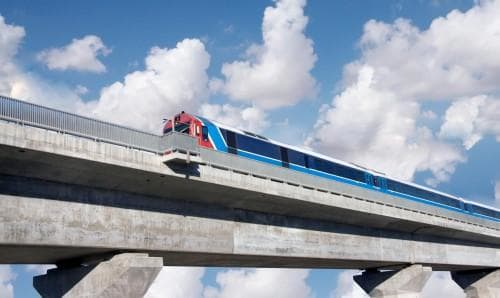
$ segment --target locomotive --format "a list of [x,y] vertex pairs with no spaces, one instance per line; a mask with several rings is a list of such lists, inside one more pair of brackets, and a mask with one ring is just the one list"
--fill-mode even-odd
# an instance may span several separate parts
[[260,135],[230,127],[201,117],[182,112],[165,122],[163,130],[163,135],[174,131],[190,135],[197,139],[199,146],[248,158],[253,160],[328,179],[406,199],[493,221],[500,222],[500,211],[492,207],[487,206],[412,183],[401,181],[378,172],[326,156],[277,142]]

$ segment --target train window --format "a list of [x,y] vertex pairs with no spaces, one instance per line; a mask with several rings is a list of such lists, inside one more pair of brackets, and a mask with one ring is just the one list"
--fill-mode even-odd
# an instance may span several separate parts
[[488,216],[496,218],[499,218],[499,213],[494,210],[489,209],[481,206],[473,205],[472,206],[473,212]]
[[289,168],[289,164],[288,149],[284,147],[280,147],[281,154],[282,166],[288,168]]
[[339,164],[329,161],[317,158],[310,158],[311,164],[309,166],[317,170],[353,180],[361,182],[365,182],[365,174],[362,170],[355,169]]
[[363,171],[356,169],[351,168],[343,165],[337,164],[335,164],[335,168],[337,173],[337,175],[361,182],[365,182],[365,176]]
[[208,139],[208,127],[206,126],[202,126],[202,139],[205,141],[209,140]]
[[414,196],[450,206],[460,208],[460,202],[453,198],[436,193],[399,182],[393,180],[387,179],[387,188],[393,191]]
[[306,166],[305,162],[305,158],[306,159],[304,154],[294,150],[288,149],[288,156],[289,162],[300,166]]
[[237,150],[236,137],[234,132],[228,130],[222,129],[220,129],[221,132],[226,142],[228,148],[228,152],[233,154],[237,154]]
[[245,151],[255,153],[264,156],[279,160],[281,160],[280,147],[271,143],[258,139],[246,136],[247,135],[236,134],[236,138],[238,146],[237,148]]

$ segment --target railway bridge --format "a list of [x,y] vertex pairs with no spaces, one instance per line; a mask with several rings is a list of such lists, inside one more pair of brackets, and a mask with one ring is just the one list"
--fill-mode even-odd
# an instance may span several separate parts
[[469,297],[500,297],[500,224],[482,219],[366,190],[232,155],[198,147],[196,139],[176,132],[161,136],[0,96],[0,264],[56,264],[56,268],[34,278],[34,286],[43,297],[138,297],[144,294],[164,265],[320,268],[345,268],[366,270],[354,280],[372,297],[396,297],[402,295],[418,295],[432,271],[448,271]]

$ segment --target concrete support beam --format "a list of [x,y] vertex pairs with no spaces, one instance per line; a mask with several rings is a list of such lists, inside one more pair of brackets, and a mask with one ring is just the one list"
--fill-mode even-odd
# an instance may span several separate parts
[[110,260],[99,263],[95,265],[82,266],[70,268],[58,268],[49,270],[45,275],[34,276],[33,285],[43,298],[69,297],[142,297],[146,292],[160,271],[163,265],[163,260],[159,257],[150,257],[146,254],[136,253],[125,253],[113,256]]
[[419,297],[420,293],[425,285],[433,270],[429,267],[424,267],[421,265],[412,265],[401,270],[388,271],[368,270],[364,271],[361,275],[354,276],[355,282],[362,287],[361,288],[372,297],[396,298],[397,297]]
[[467,298],[487,298],[500,297],[500,269],[495,270],[484,270],[464,271],[460,271],[452,272],[452,278],[465,292]]

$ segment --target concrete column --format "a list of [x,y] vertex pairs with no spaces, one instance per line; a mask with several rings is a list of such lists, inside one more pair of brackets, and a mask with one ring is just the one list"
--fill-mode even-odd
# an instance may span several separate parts
[[500,297],[500,269],[495,270],[483,270],[463,271],[451,272],[452,278],[465,292],[467,298],[496,298]]
[[160,271],[163,265],[163,260],[159,257],[150,257],[146,254],[138,253],[124,253],[113,256],[111,259],[93,265],[73,267],[74,268],[59,268],[48,270],[46,275],[35,276],[33,280],[33,285],[40,295],[45,298],[67,297],[143,297],[143,296]]
[[429,267],[424,267],[421,265],[412,265],[401,270],[386,271],[370,270],[365,271],[360,275],[354,276],[355,282],[367,293],[372,297],[382,297],[387,298],[406,297],[404,298],[415,297],[419,297],[420,293],[425,285],[433,270]]

